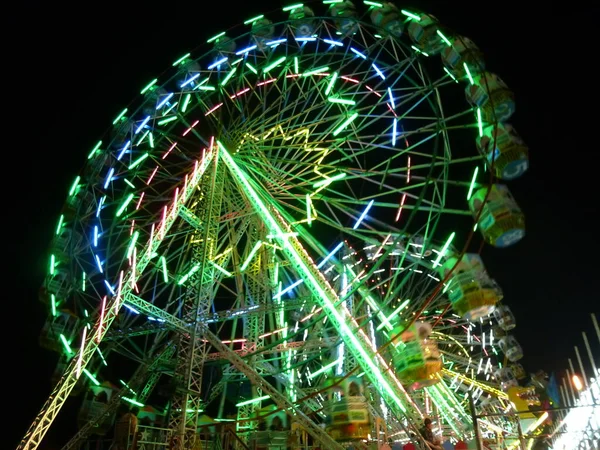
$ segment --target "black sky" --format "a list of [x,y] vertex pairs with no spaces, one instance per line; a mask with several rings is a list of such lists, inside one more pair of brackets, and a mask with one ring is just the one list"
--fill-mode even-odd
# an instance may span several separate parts
[[[49,378],[56,358],[38,347],[37,340],[46,312],[36,295],[46,268],[45,251],[70,184],[84,162],[91,146],[99,139],[116,114],[133,99],[143,85],[169,67],[176,58],[204,42],[209,37],[258,13],[264,13],[289,3],[274,1],[147,2],[110,0],[96,3],[27,2],[26,10],[6,14],[16,31],[4,38],[5,56],[5,113],[4,132],[10,138],[3,150],[6,194],[4,212],[5,235],[11,254],[4,298],[9,341],[5,369],[6,385],[14,392],[16,408],[8,442],[18,441],[50,392]],[[529,2],[512,0],[501,2],[448,1],[396,2],[400,6],[428,11],[457,32],[473,39],[484,52],[488,69],[499,74],[516,93],[517,111],[511,122],[530,146],[531,170],[523,177],[508,184],[527,217],[527,237],[513,248],[498,250],[487,246],[482,254],[489,272],[504,287],[506,303],[514,310],[519,324],[515,332],[525,351],[523,363],[528,370],[557,370],[566,367],[566,359],[574,356],[573,345],[582,345],[581,331],[593,332],[588,313],[600,311],[598,288],[599,251],[598,224],[599,131],[598,56],[597,20],[600,10],[588,1],[574,1],[551,8],[536,7]]]

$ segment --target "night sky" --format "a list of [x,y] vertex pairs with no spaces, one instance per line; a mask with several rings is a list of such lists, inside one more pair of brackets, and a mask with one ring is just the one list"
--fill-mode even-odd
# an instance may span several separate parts
[[[47,312],[36,296],[48,263],[45,253],[71,182],[85,161],[90,148],[98,141],[117,113],[137,95],[141,87],[167,69],[176,58],[202,44],[209,37],[248,18],[288,4],[276,1],[173,2],[109,1],[94,3],[84,2],[75,7],[53,2],[28,2],[27,11],[7,13],[7,21],[20,31],[4,38],[5,70],[4,109],[10,120],[3,127],[11,143],[2,150],[5,158],[4,183],[8,190],[4,210],[7,244],[13,253],[7,262],[9,270],[4,286],[5,319],[8,323],[5,387],[14,393],[12,420],[7,441],[16,444],[47,397],[56,356],[38,347],[37,340]],[[443,24],[474,40],[483,51],[488,69],[499,74],[516,93],[517,111],[511,122],[530,147],[530,171],[508,185],[527,217],[527,237],[514,247],[499,250],[486,246],[482,256],[489,272],[500,284],[519,324],[514,333],[524,349],[523,365],[530,371],[544,369],[549,372],[567,367],[567,358],[574,358],[573,344],[582,347],[581,330],[595,340],[589,313],[600,312],[598,288],[599,251],[598,224],[598,120],[598,39],[595,30],[600,9],[582,1],[565,3],[554,9],[514,0],[502,2],[431,1],[396,3],[403,7],[425,10],[437,16]]]

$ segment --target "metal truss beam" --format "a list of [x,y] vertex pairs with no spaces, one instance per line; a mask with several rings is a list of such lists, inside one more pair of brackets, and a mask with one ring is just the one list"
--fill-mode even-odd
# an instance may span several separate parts
[[129,338],[140,336],[153,334],[158,333],[164,331],[169,328],[165,324],[161,323],[154,323],[150,322],[141,326],[134,327],[121,329],[111,329],[105,336],[103,341],[106,342]]
[[[159,379],[161,373],[155,370],[165,361],[172,357],[175,348],[173,344],[169,343],[161,353],[155,357],[150,358],[150,364],[143,364],[139,365],[136,371],[130,379],[128,385],[134,391],[138,389],[142,384],[144,379],[149,376],[148,380],[137,399],[142,402],[146,400]],[[97,414],[94,418],[88,421],[62,448],[62,450],[70,450],[79,449],[81,444],[91,433],[96,425],[106,419],[117,410],[122,397],[127,394],[128,389],[123,388],[112,395],[110,400],[101,413]]]
[[183,320],[176,317],[160,308],[157,307],[151,303],[129,292],[124,297],[124,301],[130,306],[135,308],[137,310],[142,310],[147,315],[160,320],[172,327],[180,331],[189,332],[192,327]]
[[[131,337],[156,333],[163,331],[167,328],[183,332],[189,332],[193,325],[178,318],[160,308],[128,291],[124,298],[125,303],[151,317],[160,319],[160,323],[150,323],[137,327],[129,329],[119,330],[112,329],[105,335],[104,342],[108,341]],[[287,300],[278,304],[272,303],[234,309],[200,315],[197,320],[207,323],[217,323],[237,319],[241,316],[252,315],[262,315],[274,312],[296,310],[306,302],[306,297],[299,297],[299,298]]]
[[329,450],[341,450],[344,448],[330,437],[328,433],[313,422],[309,417],[290,401],[272,385],[263,378],[238,355],[230,349],[213,333],[209,330],[207,324],[198,324],[202,331],[203,336],[221,353],[226,354],[228,359],[235,368],[246,375],[251,383],[262,389],[263,394],[269,395],[278,407],[285,411],[294,412],[294,420],[298,422],[311,436]]
[[293,388],[299,399],[304,399],[302,406],[304,406],[312,411],[318,410],[322,408],[322,405],[312,397],[306,398],[309,394],[296,385],[296,383],[292,384],[288,376],[269,363],[264,361],[259,361],[257,367],[266,373],[273,376],[283,385],[287,388]]
[[378,356],[371,342],[351,316],[341,305],[342,301],[312,260],[297,238],[288,233],[293,231],[278,213],[268,206],[263,199],[269,197],[267,193],[258,194],[259,187],[251,181],[234,160],[222,143],[217,141],[220,150],[219,155],[223,160],[247,197],[263,220],[271,233],[275,235],[289,261],[303,279],[319,304],[346,344],[348,349],[353,355],[369,380],[376,388],[394,415],[399,418],[404,417],[411,423],[411,427],[417,430],[416,421],[419,415],[400,383],[387,368],[384,360]]
[[[292,351],[304,351],[312,349],[319,349],[325,347],[330,347],[341,341],[337,338],[330,337],[317,341],[316,340],[310,341],[297,341],[284,344],[279,344],[266,350],[259,351],[263,354],[274,354]],[[207,355],[206,360],[219,360],[226,359],[227,355],[220,352],[215,352]],[[241,357],[245,357],[251,354],[246,350],[243,349],[239,350],[231,350]]]
[[471,386],[475,386],[492,395],[497,398],[506,400],[510,397],[504,392],[491,386],[487,383],[482,382],[471,378],[462,374],[443,368],[441,372],[450,379],[454,379],[455,378]]
[[[37,449],[77,382],[83,371],[96,352],[97,348],[119,312],[123,296],[129,292],[131,284],[137,279],[137,274],[143,273],[162,241],[160,236],[155,236],[145,245],[145,253],[141,253],[135,273],[129,268],[123,272],[122,282],[116,295],[108,299],[106,310],[103,316],[98,315],[97,321],[88,333],[79,352],[68,365],[64,374],[55,387],[18,446],[18,450],[30,450]],[[178,211],[187,201],[197,186],[213,158],[214,152],[209,152],[191,176],[177,203],[172,203],[167,211],[165,222],[161,225],[165,235],[174,223]]]

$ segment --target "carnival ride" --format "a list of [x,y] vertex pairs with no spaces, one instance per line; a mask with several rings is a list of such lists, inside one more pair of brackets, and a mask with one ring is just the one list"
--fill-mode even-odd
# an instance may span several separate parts
[[[511,246],[525,236],[524,216],[505,184],[528,170],[527,146],[508,122],[515,110],[513,91],[487,67],[476,44],[441,25],[435,17],[386,2],[328,0],[288,6],[269,14],[252,17],[237,27],[209,38],[206,45],[175,60],[169,73],[149,82],[135,101],[117,115],[108,134],[90,149],[85,166],[72,184],[50,245],[48,272],[39,296],[50,312],[39,343],[60,354],[55,376],[56,386],[18,448],[36,449],[69,396],[83,394],[79,431],[64,448],[76,448],[88,438],[108,432],[119,404],[154,405],[145,415],[163,419],[154,439],[175,448],[193,448],[199,441],[199,427],[206,408],[217,410],[215,421],[224,420],[228,401],[236,400],[235,433],[246,442],[265,445],[296,427],[324,448],[337,449],[351,441],[407,440],[426,416],[434,416],[444,439],[468,440],[474,435],[469,400],[481,411],[508,412],[516,399],[535,405],[528,389],[519,387],[521,348],[510,332],[516,321],[479,255],[484,243],[497,247]],[[498,414],[482,421],[483,432],[515,434],[515,422]]]

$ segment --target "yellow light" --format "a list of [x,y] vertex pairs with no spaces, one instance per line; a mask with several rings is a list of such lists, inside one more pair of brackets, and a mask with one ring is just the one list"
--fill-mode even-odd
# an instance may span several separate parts
[[577,391],[581,391],[583,389],[583,385],[579,376],[577,375],[573,375],[572,377],[572,381],[574,386]]
[[527,434],[531,433],[537,429],[541,424],[545,422],[549,415],[547,411],[545,411],[534,423],[529,426],[525,432],[525,434]]

